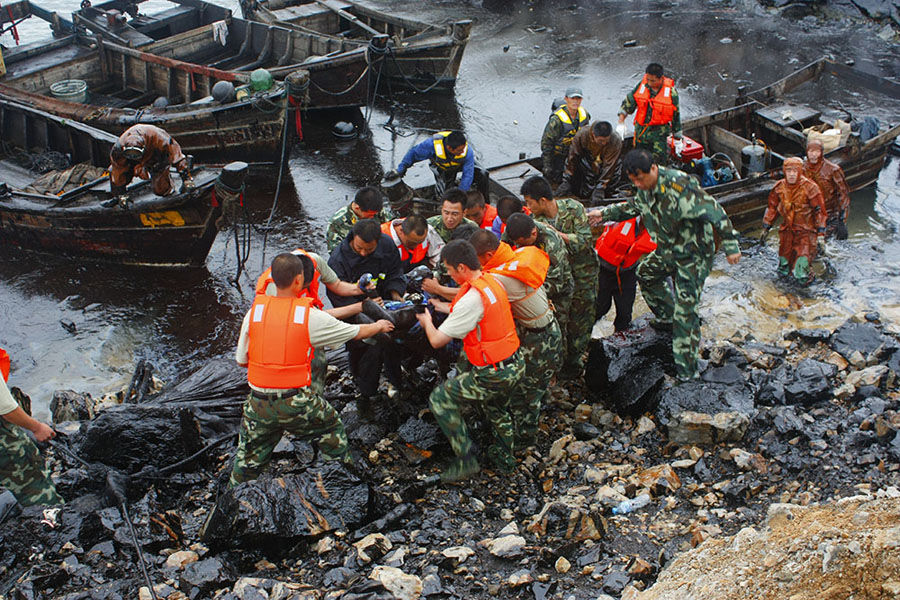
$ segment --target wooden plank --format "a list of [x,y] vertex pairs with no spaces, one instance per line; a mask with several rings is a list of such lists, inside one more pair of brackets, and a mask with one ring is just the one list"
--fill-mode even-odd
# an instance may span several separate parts
[[826,71],[831,74],[839,78],[847,81],[857,86],[861,86],[873,91],[885,94],[895,99],[900,99],[900,84],[885,78],[874,75],[831,61],[827,61]]
[[125,56],[136,58],[141,61],[156,64],[187,73],[194,73],[213,77],[220,80],[245,83],[249,81],[249,74],[222,70],[165,57],[158,56],[116,44],[105,42],[105,48]]
[[900,136],[900,123],[887,131],[880,134],[864,143],[862,147],[866,150],[879,146],[889,144],[894,139]]
[[826,59],[823,57],[779,80],[773,83],[748,94],[752,98],[762,101],[769,101],[782,95],[809,81],[815,79],[822,73],[826,66]]

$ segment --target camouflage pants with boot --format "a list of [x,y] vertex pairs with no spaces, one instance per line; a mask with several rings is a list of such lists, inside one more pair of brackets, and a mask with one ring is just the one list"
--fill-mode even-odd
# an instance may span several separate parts
[[634,134],[634,145],[635,149],[642,148],[650,152],[653,156],[655,162],[659,165],[666,166],[668,162],[668,150],[667,139],[671,132],[671,128],[670,124],[649,126],[641,126],[636,124]]
[[270,461],[272,452],[280,440],[284,432],[288,432],[304,440],[318,440],[318,447],[326,460],[346,460],[348,456],[348,442],[342,421],[336,411],[326,400],[312,392],[310,386],[293,396],[265,399],[250,394],[244,404],[239,440],[230,481],[231,488],[248,480],[256,479]]
[[56,505],[64,502],[57,492],[37,447],[21,428],[0,420],[0,486],[8,488],[22,506],[41,505]]
[[504,470],[512,470],[515,466],[515,460],[512,454],[515,442],[512,418],[510,414],[510,398],[523,376],[526,367],[520,352],[519,350],[504,362],[501,368],[473,366],[435,387],[429,398],[429,405],[437,423],[448,439],[456,457],[468,456],[472,450],[472,442],[466,422],[462,414],[462,406],[466,403],[472,403],[483,412],[492,426],[493,442],[487,453],[496,466]]
[[323,396],[326,382],[328,362],[325,348],[316,348],[310,363],[311,377],[311,382],[310,386],[314,394],[318,396]]
[[573,274],[575,278],[575,290],[572,297],[566,324],[565,341],[565,358],[560,372],[563,379],[576,379],[582,376],[584,368],[585,354],[589,344],[593,327],[599,269],[595,262],[593,269],[587,269],[583,272]]
[[[711,259],[705,258],[698,260],[684,259],[667,262],[660,259],[655,253],[651,253],[640,264],[637,271],[643,297],[654,314],[660,321],[672,323],[673,352],[676,374],[680,379],[690,379],[696,376],[699,350],[701,321],[698,311],[702,288],[711,268]],[[670,277],[674,287],[674,299],[668,282]]]
[[559,346],[556,351],[559,355],[559,360],[561,364],[565,362],[568,347],[567,342],[567,335],[568,323],[572,299],[572,295],[571,294],[560,297],[549,298],[554,310],[554,315],[560,330],[561,337]]
[[530,446],[534,443],[538,429],[540,414],[546,398],[551,380],[561,367],[562,359],[560,352],[562,335],[558,324],[555,319],[545,327],[538,329],[530,329],[517,325],[517,333],[521,343],[519,351],[525,364],[525,371],[518,386],[512,395],[509,408],[512,419],[515,438],[514,451]]

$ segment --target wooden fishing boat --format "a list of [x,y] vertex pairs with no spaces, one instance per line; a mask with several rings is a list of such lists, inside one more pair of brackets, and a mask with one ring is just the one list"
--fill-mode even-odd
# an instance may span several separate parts
[[[217,182],[218,170],[198,167],[193,170],[195,188],[163,197],[153,194],[149,181],[139,180],[129,186],[127,203],[111,196],[108,176],[103,172],[109,163],[109,150],[117,138],[103,131],[26,106],[6,105],[4,109],[0,133],[7,145],[23,142],[21,131],[31,132],[24,145],[31,150],[52,150],[62,152],[77,164],[59,173],[52,172],[36,182],[34,173],[17,164],[9,154],[0,161],[0,250],[23,249],[64,256],[124,264],[175,267],[202,266],[218,231],[215,223],[222,213],[221,204],[212,197]],[[177,190],[182,182],[173,172],[173,180]]]
[[462,20],[443,26],[392,16],[352,1],[340,0],[241,0],[241,8],[245,19],[278,25],[350,47],[366,48],[373,39],[388,35],[387,54],[380,76],[389,80],[392,86],[403,87],[422,92],[452,88],[455,84],[461,60],[471,32],[472,20]]
[[[772,84],[739,96],[734,107],[682,121],[684,134],[702,144],[707,156],[717,156],[740,172],[744,172],[743,177],[709,186],[704,189],[716,198],[730,216],[736,228],[745,230],[760,226],[774,180],[781,177],[781,164],[786,156],[804,156],[806,142],[805,129],[823,123],[822,112],[787,99],[786,95],[802,84],[828,74],[859,87],[900,98],[900,85],[889,80],[864,73],[841,64],[822,58]],[[857,132],[852,133],[836,148],[826,153],[826,157],[842,166],[851,190],[855,191],[875,183],[892,145],[900,134],[900,123],[882,124],[876,135],[863,141]],[[540,157],[511,162],[490,169],[492,197],[507,194],[518,196],[524,178],[541,173]],[[767,166],[762,172],[747,174],[742,149],[755,143],[764,144]],[[633,147],[630,134],[625,141],[625,150]],[[679,168],[690,170],[690,164],[678,163]],[[626,198],[620,197],[607,200],[612,203]]]

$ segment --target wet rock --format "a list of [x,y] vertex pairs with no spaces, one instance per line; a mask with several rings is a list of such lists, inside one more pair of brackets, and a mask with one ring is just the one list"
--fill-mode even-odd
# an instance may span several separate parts
[[884,365],[876,365],[849,373],[846,378],[846,384],[853,386],[854,388],[862,386],[879,386],[886,377],[890,371],[888,367]]
[[679,444],[708,444],[723,441],[735,441],[741,439],[749,426],[750,420],[756,413],[753,402],[752,393],[748,386],[725,385],[698,381],[690,381],[667,388],[662,392],[658,410],[660,421],[667,429],[670,441]]
[[713,444],[728,441],[738,441],[742,439],[750,425],[750,419],[745,413],[731,412],[724,412],[711,415],[689,411],[682,411],[667,424],[669,438],[671,442],[682,445],[693,444]]
[[798,340],[811,344],[819,342],[823,342],[827,341],[831,338],[832,334],[830,330],[822,328],[804,328],[791,331],[785,334],[784,338],[789,341]]
[[372,580],[363,580],[349,587],[344,594],[340,596],[340,600],[396,600],[395,596],[391,591],[387,590],[381,582]]
[[53,394],[50,404],[50,410],[53,423],[59,423],[67,421],[84,421],[89,420],[93,417],[93,413],[91,409],[93,402],[90,394],[84,393],[79,393],[72,390],[57,390]]
[[601,434],[601,431],[596,427],[590,423],[584,422],[580,422],[573,425],[572,430],[577,440],[582,441],[587,441],[598,438]]
[[671,335],[656,331],[645,322],[636,321],[634,328],[613,336],[591,341],[585,377],[585,383],[589,391],[596,400],[604,403],[620,415],[638,416],[654,409],[665,372],[672,370]]
[[864,357],[878,350],[885,344],[892,348],[896,348],[896,342],[884,335],[878,326],[870,322],[858,323],[849,321],[835,330],[830,342],[831,347],[849,361],[851,355],[858,350]]
[[440,578],[434,573],[426,575],[423,579],[423,583],[422,596],[425,597],[440,595],[444,593],[443,587],[441,583]]
[[324,574],[323,585],[327,587],[341,587],[357,575],[355,572],[348,568],[342,566],[331,569]]
[[444,557],[454,559],[457,564],[462,564],[471,556],[475,555],[475,551],[473,549],[466,546],[458,546],[444,549],[441,553]]
[[408,444],[412,444],[420,448],[428,450],[441,443],[442,439],[442,434],[439,428],[435,425],[414,417],[410,417],[397,431],[401,439]]
[[184,551],[177,551],[167,557],[165,564],[166,568],[177,569],[181,569],[190,564],[198,561],[199,558],[197,552],[186,550]]
[[363,564],[376,561],[386,554],[387,551],[392,549],[393,545],[387,537],[380,533],[372,533],[357,542],[353,544],[357,551],[358,560]]
[[828,399],[831,395],[831,387],[830,378],[834,376],[837,370],[834,365],[810,359],[802,359],[784,385],[785,402],[792,404],[799,404],[810,405],[822,400]]
[[630,575],[626,572],[615,570],[605,576],[601,585],[602,591],[613,596],[619,596],[631,580]]
[[652,494],[657,496],[662,495],[667,492],[676,490],[681,487],[681,480],[670,465],[669,464],[658,465],[642,471],[638,474],[638,479],[639,485],[650,490]]
[[380,583],[399,600],[414,600],[421,596],[423,589],[423,584],[420,578],[414,575],[410,575],[397,568],[386,566],[376,566],[368,577]]
[[230,584],[233,579],[228,568],[219,558],[213,557],[189,564],[184,569],[179,578],[181,589],[188,591],[195,589],[201,594],[207,594],[213,590]]
[[728,385],[744,385],[746,381],[744,376],[735,364],[727,364],[721,367],[716,367],[708,369],[702,374],[702,380],[710,383]]
[[568,572],[571,568],[571,563],[564,556],[560,556],[556,561],[554,565],[555,570],[560,574],[564,574]]
[[518,535],[508,535],[502,537],[488,540],[484,543],[492,555],[502,558],[515,558],[522,555],[527,541],[522,537]]
[[288,541],[310,536],[316,536],[338,529],[349,529],[366,519],[370,499],[368,485],[337,462],[332,461],[320,463],[301,474],[292,474],[277,478],[264,474],[260,479],[243,483],[221,495],[202,533],[202,540],[224,545],[250,546],[282,545]]
[[642,435],[648,433],[656,428],[656,424],[652,420],[645,416],[642,416],[638,421],[636,426],[635,433],[638,435]]
[[190,412],[186,411],[183,418],[181,411],[166,407],[147,405],[122,405],[107,408],[93,420],[83,424],[76,453],[89,462],[98,462],[130,472],[136,472],[149,465],[163,467],[190,456],[204,445],[199,429]]

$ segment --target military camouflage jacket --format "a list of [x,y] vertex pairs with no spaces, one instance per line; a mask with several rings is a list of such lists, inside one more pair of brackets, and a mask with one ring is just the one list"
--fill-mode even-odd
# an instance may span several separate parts
[[711,260],[716,250],[714,232],[720,236],[725,255],[739,253],[738,235],[721,205],[701,188],[696,179],[677,169],[659,167],[659,176],[656,186],[650,191],[641,190],[629,201],[612,205],[602,209],[603,221],[623,221],[640,215],[652,238],[657,244],[656,256],[664,260]]
[[564,198],[557,199],[558,213],[555,219],[542,216],[535,217],[535,221],[544,223],[569,236],[569,242],[565,244],[567,249],[572,273],[575,278],[596,273],[599,263],[593,245],[593,239],[589,223],[582,203],[573,199]]
[[[470,234],[478,230],[479,226],[473,221],[464,217],[460,224],[452,231],[446,227],[440,214],[428,218],[427,221],[446,243],[452,240],[454,232],[462,233],[465,229],[469,229]],[[466,240],[468,238],[464,236]]]
[[[550,264],[543,286],[550,299],[566,297],[573,293],[574,285],[568,254],[565,243],[556,231],[542,223],[536,221],[536,226],[539,232],[539,236],[535,245],[546,252],[549,256]],[[505,231],[501,240],[511,244]]]
[[[329,254],[349,234],[355,224],[359,219],[351,209],[349,204],[335,212],[331,219],[326,232],[326,239],[327,247]],[[382,223],[392,220],[393,216],[389,206],[385,206],[375,218]]]

